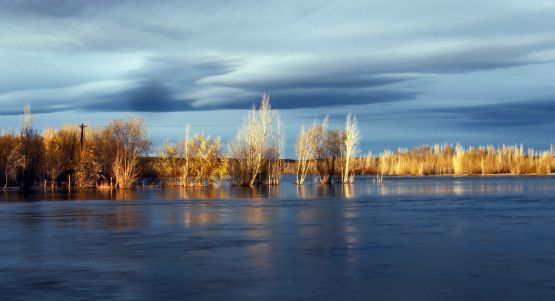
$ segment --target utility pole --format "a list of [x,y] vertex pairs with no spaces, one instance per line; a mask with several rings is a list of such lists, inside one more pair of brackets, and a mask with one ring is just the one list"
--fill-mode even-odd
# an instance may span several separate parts
[[81,128],[80,143],[80,157],[81,155],[83,150],[84,136],[84,130],[87,126],[83,123],[79,125],[80,130]]
[[[79,166],[82,166],[83,160],[83,154],[84,136],[84,130],[87,126],[83,123],[82,122],[79,126],[80,130],[81,128],[80,139],[80,143],[79,162]],[[79,179],[78,177],[78,181],[77,185],[79,186],[82,184]],[[71,185],[72,184],[69,184],[68,187],[70,190]],[[72,183],[71,182],[71,178],[69,178],[69,183]]]

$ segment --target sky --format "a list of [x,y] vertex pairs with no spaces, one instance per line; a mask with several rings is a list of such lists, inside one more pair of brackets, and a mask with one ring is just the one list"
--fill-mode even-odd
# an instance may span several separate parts
[[242,122],[245,112],[265,94],[270,96],[272,107],[280,112],[287,140],[286,157],[294,158],[294,141],[301,125],[329,116],[331,127],[343,127],[346,112],[356,113],[362,136],[360,146],[361,154],[424,144],[461,142],[466,145],[524,144],[531,147],[546,148],[555,141],[555,1],[514,0],[420,1],[401,0],[349,1],[128,1],[0,0],[0,129],[18,128],[23,106],[29,103],[38,129],[82,122],[91,126],[105,126],[112,118],[127,118],[131,115],[144,118],[155,150],[165,142],[174,142],[184,137],[186,124],[194,131],[230,140]]

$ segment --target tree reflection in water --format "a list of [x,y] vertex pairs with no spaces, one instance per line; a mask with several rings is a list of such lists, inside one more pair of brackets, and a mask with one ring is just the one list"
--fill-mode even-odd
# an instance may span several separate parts
[[185,200],[223,200],[246,199],[255,201],[279,199],[302,200],[315,200],[328,198],[349,199],[355,199],[366,196],[423,195],[436,195],[451,194],[455,195],[499,193],[525,193],[529,191],[543,191],[547,192],[555,190],[555,185],[551,177],[428,177],[398,178],[394,177],[386,178],[384,184],[373,184],[373,177],[358,177],[355,184],[345,185],[338,184],[328,185],[311,184],[295,185],[293,177],[284,177],[281,185],[244,187],[240,186],[222,185],[218,187],[188,188],[145,188],[114,190],[94,190],[52,191],[48,190],[28,193],[9,191],[0,192],[0,201],[49,201],[80,200],[84,201],[113,200],[121,201],[152,200],[174,201]]

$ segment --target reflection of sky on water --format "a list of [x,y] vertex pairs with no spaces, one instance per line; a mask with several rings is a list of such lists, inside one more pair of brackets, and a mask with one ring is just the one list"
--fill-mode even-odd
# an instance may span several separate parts
[[8,300],[40,295],[46,300],[83,299],[205,299],[245,300],[254,297],[276,300],[295,299],[329,300],[360,299],[400,300],[413,299],[427,300],[518,299],[550,300],[552,289],[550,285],[555,265],[553,229],[555,178],[513,177],[439,178],[387,178],[382,186],[374,184],[371,178],[359,178],[355,185],[345,186],[294,185],[287,179],[281,186],[250,188],[225,186],[221,188],[160,190],[153,189],[121,191],[75,192],[71,194],[1,194],[0,211],[0,244],[8,247],[0,249],[0,296]]

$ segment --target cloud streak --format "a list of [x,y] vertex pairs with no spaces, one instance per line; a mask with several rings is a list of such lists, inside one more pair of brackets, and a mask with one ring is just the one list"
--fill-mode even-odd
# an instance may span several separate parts
[[458,118],[463,125],[467,127],[480,128],[515,128],[542,125],[555,125],[555,120],[552,113],[555,112],[555,96],[547,99],[537,100],[517,101],[474,106],[458,107],[434,110],[438,113],[445,114],[447,117]]

